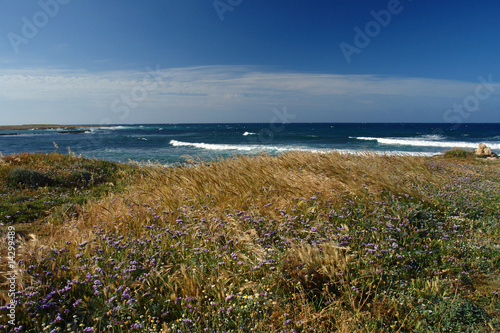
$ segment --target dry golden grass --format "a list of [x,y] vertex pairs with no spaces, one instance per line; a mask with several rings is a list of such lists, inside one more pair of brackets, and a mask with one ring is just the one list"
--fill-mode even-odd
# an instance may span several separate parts
[[[373,202],[386,199],[388,195],[414,197],[415,201],[435,199],[422,196],[422,188],[443,186],[453,178],[478,176],[482,172],[499,172],[479,162],[474,169],[458,163],[411,156],[387,156],[368,153],[355,155],[336,152],[320,154],[301,152],[292,152],[276,156],[243,156],[170,168],[158,165],[143,167],[139,176],[123,193],[110,195],[104,199],[86,203],[75,216],[55,219],[48,218],[45,224],[31,240],[23,243],[18,253],[21,257],[27,252],[41,258],[52,249],[66,247],[73,256],[79,251],[79,244],[88,242],[83,253],[90,253],[96,245],[92,242],[103,235],[125,235],[137,240],[150,232],[144,227],[152,225],[184,232],[182,241],[165,244],[177,257],[142,282],[133,281],[130,286],[138,295],[153,289],[173,302],[179,298],[190,296],[201,299],[209,294],[212,302],[225,303],[229,294],[252,295],[262,292],[263,286],[271,290],[279,290],[291,300],[287,303],[270,305],[269,317],[255,321],[256,331],[277,331],[289,315],[304,327],[314,327],[320,332],[336,331],[341,332],[382,332],[388,329],[375,329],[376,324],[362,328],[366,322],[382,322],[384,316],[393,319],[392,331],[407,331],[412,313],[399,313],[398,304],[384,296],[374,300],[381,282],[365,264],[363,274],[352,271],[361,266],[360,251],[356,252],[333,241],[313,244],[291,238],[283,253],[265,247],[258,240],[263,237],[257,227],[244,221],[238,212],[264,220],[263,225],[277,224],[284,214],[307,216],[310,225],[319,228],[328,222],[324,217],[330,209],[341,210],[349,200],[367,204],[366,213],[375,210]],[[246,264],[246,271],[224,264],[211,272],[192,255],[192,248],[204,246],[217,255],[216,261],[228,263],[235,259],[220,248],[229,244],[237,258]],[[417,281],[423,295],[440,293],[443,282],[437,279]],[[265,274],[248,269],[262,264],[269,257],[281,259],[275,270],[267,270]],[[29,286],[31,278],[24,275],[18,282]],[[336,226],[348,234],[350,225],[340,223]],[[0,266],[0,283],[5,283],[5,268]],[[111,256],[112,249],[103,248],[102,257]],[[359,290],[359,297],[347,297],[351,290]],[[335,299],[330,305],[322,304],[325,298]],[[400,212],[388,206],[386,214],[392,209],[398,219]],[[68,263],[70,269],[76,268],[77,262]],[[318,197],[322,204],[316,204],[312,197]],[[124,250],[123,258],[133,254]],[[308,230],[299,230],[306,238]],[[210,243],[204,243],[203,237],[210,238]],[[163,332],[170,331],[170,326],[164,326]],[[113,285],[108,292],[113,292],[117,286]],[[370,235],[377,240],[377,232]],[[431,206],[440,203],[428,201]]]
[[[428,159],[422,157],[400,156],[387,156],[368,153],[357,155],[335,152],[320,154],[301,152],[292,152],[277,156],[242,156],[180,167],[166,168],[158,165],[145,168],[138,179],[125,193],[113,194],[105,199],[89,203],[82,208],[77,218],[67,218],[64,224],[54,223],[49,219],[37,232],[44,237],[38,241],[45,249],[63,247],[67,241],[75,245],[68,247],[74,252],[76,245],[94,239],[94,228],[97,224],[106,232],[124,233],[133,232],[138,238],[145,233],[143,226],[151,223],[153,218],[150,211],[170,213],[160,223],[173,223],[183,211],[183,207],[196,207],[189,211],[193,218],[204,218],[209,221],[222,216],[223,212],[232,211],[236,208],[273,219],[279,216],[278,210],[287,210],[299,198],[307,198],[320,194],[324,200],[338,200],[338,194],[346,193],[359,197],[378,196],[384,191],[394,193],[410,193],[416,195],[415,186],[424,181],[437,183],[441,180],[428,169]],[[264,249],[255,242],[255,230],[241,228],[237,221],[224,216],[228,223],[223,226],[213,223],[207,223],[207,232],[237,239],[241,248],[254,254],[256,261],[264,256]],[[180,270],[169,273],[171,281],[178,280],[178,287],[200,290],[200,285],[208,281],[192,281]],[[332,258],[330,269],[317,256],[301,255],[307,248],[302,248],[298,253],[300,261],[308,257],[319,262],[310,264],[326,272],[340,263]],[[315,207],[309,207],[309,212],[314,212]],[[191,232],[196,233],[197,225]],[[332,255],[338,253],[333,250]]]
[[[440,181],[428,169],[425,158],[401,156],[382,156],[374,154],[352,155],[335,152],[322,154],[299,152],[291,152],[277,157],[264,155],[260,156],[241,156],[212,163],[203,163],[194,167],[166,168],[147,169],[146,174],[134,190],[156,202],[161,202],[164,210],[172,211],[183,205],[198,205],[211,204],[214,208],[222,210],[237,207],[246,210],[271,203],[273,208],[287,206],[293,198],[308,198],[318,193],[329,196],[333,193],[345,192],[356,195],[379,195],[381,190],[396,193],[416,193],[414,187],[424,179],[428,182],[436,182]],[[136,197],[130,201],[141,200]]]

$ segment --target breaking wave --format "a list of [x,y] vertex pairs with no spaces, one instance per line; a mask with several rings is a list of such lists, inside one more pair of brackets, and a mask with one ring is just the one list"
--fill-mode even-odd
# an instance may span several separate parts
[[[452,148],[456,147],[461,148],[476,148],[480,142],[474,143],[475,142],[452,141],[442,141],[443,139],[430,140],[423,137],[415,138],[388,138],[366,137],[355,137],[359,140],[376,141],[381,144],[394,145],[412,146],[425,147],[435,147]],[[482,142],[493,149],[500,149],[500,142]]]
[[[221,144],[197,143],[186,142],[175,140],[171,140],[170,143],[172,146],[185,147],[192,147],[200,149],[226,151],[245,151],[247,152],[252,151],[256,152],[261,151],[277,152],[298,151],[302,151],[318,153],[326,153],[334,151],[353,154],[365,152],[365,150],[341,149],[332,149],[310,148],[296,147],[290,146],[280,147],[276,146],[254,145]],[[397,155],[431,156],[438,153],[409,152],[399,151],[386,151],[384,152],[373,152],[378,154]]]

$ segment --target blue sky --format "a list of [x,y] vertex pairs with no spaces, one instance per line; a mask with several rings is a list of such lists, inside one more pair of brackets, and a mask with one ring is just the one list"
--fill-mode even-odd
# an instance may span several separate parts
[[498,0],[471,1],[389,0],[327,0],[323,1],[285,0],[106,0],[48,0],[34,1],[0,0],[0,124],[49,123],[71,124],[205,122],[268,122],[273,116],[273,108],[286,108],[297,122],[500,122],[500,4]]

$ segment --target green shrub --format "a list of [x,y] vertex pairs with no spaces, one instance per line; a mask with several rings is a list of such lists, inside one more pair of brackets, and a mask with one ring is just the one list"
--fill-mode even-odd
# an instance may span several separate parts
[[488,322],[490,318],[485,310],[463,298],[459,297],[455,299],[445,298],[438,298],[433,301],[433,310],[426,316],[427,326],[426,330],[431,328],[443,332],[474,332],[478,330],[480,325]]
[[76,186],[89,185],[93,184],[94,182],[94,177],[92,173],[86,170],[78,170],[73,173],[69,175],[64,185]]
[[446,151],[443,156],[443,157],[448,158],[464,158],[466,159],[474,157],[475,155],[473,152],[460,149],[454,149],[452,150]]
[[7,180],[11,185],[25,187],[41,187],[48,186],[54,184],[54,179],[38,171],[21,168],[14,168],[8,173]]
[[108,161],[96,160],[86,160],[81,164],[80,168],[88,172],[92,173],[93,179],[94,184],[99,184],[107,182],[114,182],[117,177],[117,175],[119,168],[117,164],[113,162]]

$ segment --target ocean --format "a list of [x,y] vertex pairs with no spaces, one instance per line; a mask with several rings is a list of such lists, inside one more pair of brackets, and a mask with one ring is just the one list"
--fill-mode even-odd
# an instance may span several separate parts
[[56,152],[65,153],[69,151],[85,157],[125,162],[130,160],[142,162],[150,161],[168,165],[182,163],[188,159],[197,158],[207,160],[239,154],[257,154],[262,152],[274,154],[295,150],[319,152],[335,150],[353,153],[367,151],[389,154],[402,154],[431,156],[456,147],[472,150],[477,147],[478,143],[484,143],[495,151],[500,152],[500,124],[459,124],[395,123],[292,123],[286,124],[268,123],[232,124],[150,124],[98,126],[82,125],[82,131],[70,133],[61,129],[0,131],[0,152],[4,155],[25,152]]

